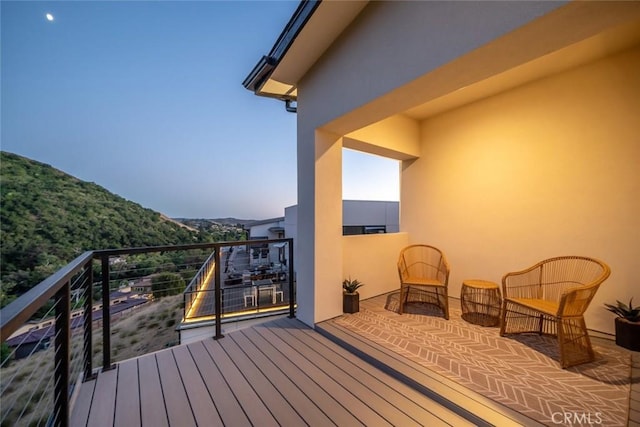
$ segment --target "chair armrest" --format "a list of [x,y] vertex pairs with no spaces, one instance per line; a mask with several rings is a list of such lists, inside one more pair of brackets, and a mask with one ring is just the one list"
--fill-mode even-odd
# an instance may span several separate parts
[[600,286],[600,282],[592,285],[578,287],[570,289],[563,293],[560,299],[560,303],[558,309],[558,317],[563,317],[582,316],[588,307]]

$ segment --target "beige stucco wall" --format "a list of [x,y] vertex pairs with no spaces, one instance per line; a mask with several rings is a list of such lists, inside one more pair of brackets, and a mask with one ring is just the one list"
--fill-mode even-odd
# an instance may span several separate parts
[[451,295],[456,295],[463,277],[481,277],[498,281],[504,272],[524,267],[542,258],[567,253],[579,253],[599,257],[610,263],[614,271],[588,312],[588,326],[610,331],[611,316],[598,308],[602,302],[632,296],[631,259],[638,251],[638,224],[634,214],[638,207],[638,141],[633,134],[638,110],[637,51],[507,91],[500,94],[419,123],[401,114],[425,102],[435,102],[488,80],[627,21],[627,16],[639,14],[637,4],[600,2],[497,2],[372,2],[298,82],[298,234],[296,258],[299,319],[310,325],[341,313],[340,282],[349,273],[346,260],[351,257],[341,235],[341,148],[346,146],[403,160],[400,228],[411,242],[427,241],[445,250],[452,262]]
[[[299,84],[298,97],[299,113],[311,116],[318,126],[322,126],[403,85],[419,78],[425,74],[563,5],[564,1],[544,2],[467,2],[445,1],[371,1],[344,33],[319,60]],[[404,109],[424,101],[424,95],[438,96],[441,87],[443,91],[453,90],[444,82],[436,87],[415,90],[410,94],[375,106],[367,115],[378,116],[376,121],[390,117],[400,108]],[[332,131],[354,130],[369,124],[363,115],[343,117],[351,123],[341,127],[340,119],[332,124]],[[516,60],[520,54],[517,50],[505,59]],[[448,75],[447,81],[459,81],[456,76]],[[469,74],[463,67],[458,72]],[[547,53],[552,44],[547,43]]]
[[[400,250],[408,245],[409,237],[406,232],[381,234],[345,236],[342,238],[343,252],[343,262],[342,269],[345,278],[357,279],[366,285],[358,290],[361,299],[364,299],[399,289],[399,279],[396,264]],[[341,308],[337,315],[341,314]]]
[[[410,157],[415,151],[415,141],[402,141],[399,147],[390,147],[389,142],[367,141],[367,130],[379,130],[391,123],[402,124],[402,134],[418,139],[415,124],[395,114],[422,101],[423,93],[414,91],[412,96],[402,95],[391,102],[385,102],[354,117],[348,115],[354,109],[506,33],[560,6],[561,2],[554,3],[534,2],[508,3],[444,2],[372,2],[298,83],[297,137],[298,173],[298,239],[296,247],[298,318],[309,325],[341,314],[342,246],[340,205],[342,164],[338,152],[344,146],[368,150],[399,159]],[[376,128],[363,129],[382,120]],[[350,138],[348,133],[362,129]]]
[[504,273],[521,269],[547,257],[575,254],[600,258],[610,265],[613,273],[600,289],[587,313],[588,328],[609,332],[613,330],[612,315],[602,308],[603,303],[633,297],[640,303],[637,268],[640,249],[640,46],[631,50],[552,77],[547,78],[427,120],[422,123],[422,151],[419,160],[404,162],[401,183],[401,229],[409,233],[410,241],[431,243],[445,251],[451,264],[450,295],[458,295],[462,279],[477,277],[499,282]]

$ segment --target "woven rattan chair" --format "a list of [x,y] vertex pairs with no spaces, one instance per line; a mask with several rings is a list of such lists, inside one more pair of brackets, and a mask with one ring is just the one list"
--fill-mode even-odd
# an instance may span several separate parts
[[417,244],[408,246],[401,250],[397,264],[401,286],[400,295],[399,314],[403,313],[405,303],[409,302],[409,296],[415,297],[412,301],[425,302],[435,304],[441,308],[445,319],[449,319],[448,298],[448,281],[450,269],[445,256],[440,250],[432,246]]
[[507,273],[502,279],[503,295],[503,304],[500,335],[524,333],[535,333],[557,336],[559,345],[560,363],[563,368],[589,362],[595,358],[583,316],[600,285],[610,274],[610,268],[603,262],[592,258],[576,256],[566,256],[544,260],[523,271]]

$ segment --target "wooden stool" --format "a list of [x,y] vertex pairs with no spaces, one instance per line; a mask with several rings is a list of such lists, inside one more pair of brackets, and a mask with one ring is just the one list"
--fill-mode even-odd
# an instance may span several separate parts
[[501,299],[499,288],[497,284],[491,281],[479,280],[464,280],[462,284],[461,295],[462,318],[468,322],[484,326],[496,326],[500,323]]

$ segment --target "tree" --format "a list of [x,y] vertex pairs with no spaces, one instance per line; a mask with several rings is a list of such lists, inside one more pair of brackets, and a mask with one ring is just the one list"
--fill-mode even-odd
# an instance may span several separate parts
[[[194,231],[165,218],[159,213],[110,192],[96,184],[82,181],[52,167],[11,153],[0,151],[0,231],[3,240],[0,246],[0,305],[4,306],[16,297],[24,293],[86,250],[188,244],[196,242],[212,242],[220,239],[222,230],[227,230],[225,240],[242,230],[240,226],[223,226],[204,219],[208,225],[215,224],[215,231]],[[126,270],[116,271],[114,266],[111,279],[125,279],[135,275],[147,275],[164,271],[176,271],[185,264],[185,254],[150,254],[128,257]],[[101,281],[101,265],[98,261],[94,265],[94,281]]]
[[184,279],[179,274],[166,272],[168,273],[161,273],[157,274],[152,277],[152,291],[154,298],[160,298],[166,296],[179,294],[184,291],[186,285]]

